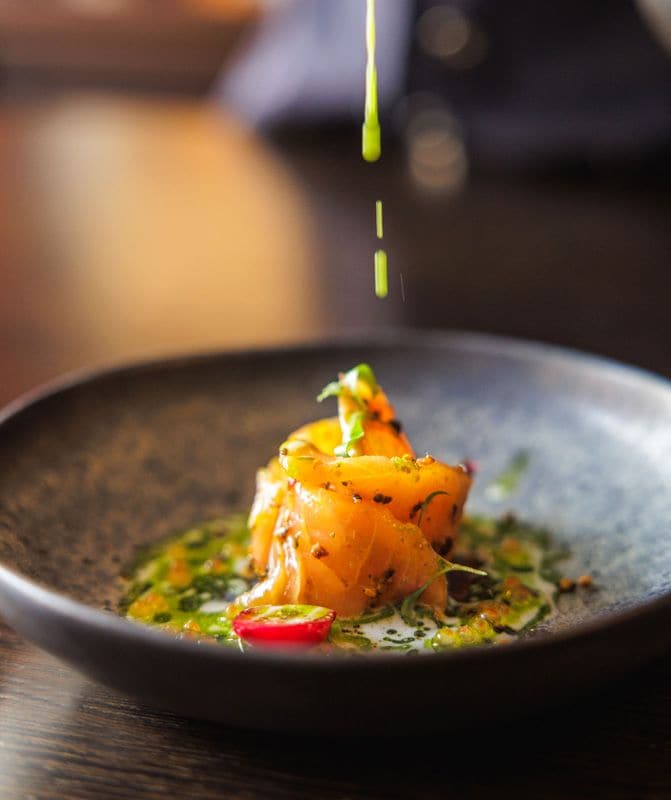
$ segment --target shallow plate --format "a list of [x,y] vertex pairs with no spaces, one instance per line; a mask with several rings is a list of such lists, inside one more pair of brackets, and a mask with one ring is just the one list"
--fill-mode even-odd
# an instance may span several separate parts
[[[402,333],[366,344],[344,343],[279,351],[216,355],[136,366],[73,382],[11,407],[0,423],[0,583],[0,612],[23,636],[111,686],[182,713],[255,728],[308,731],[405,732],[413,725],[444,727],[448,716],[473,719],[537,706],[619,675],[671,645],[671,387],[664,381],[629,368],[548,347],[472,335]],[[252,496],[255,468],[267,460],[289,430],[324,413],[312,398],[337,372],[363,360],[373,364],[419,452],[429,450],[447,461],[473,457],[481,467],[469,508],[496,514],[511,508],[536,523],[548,526],[573,552],[567,574],[593,573],[599,588],[596,592],[563,597],[561,614],[535,637],[508,645],[412,658],[395,655],[330,660],[317,656],[247,653],[185,641],[118,619],[112,611],[119,596],[118,568],[137,548],[199,520],[246,508]],[[517,494],[501,502],[486,487],[519,449],[529,450],[532,459]]]

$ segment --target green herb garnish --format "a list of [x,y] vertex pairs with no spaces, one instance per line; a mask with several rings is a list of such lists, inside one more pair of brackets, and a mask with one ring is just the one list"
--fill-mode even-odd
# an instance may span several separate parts
[[351,401],[355,407],[341,422],[343,429],[343,443],[333,450],[336,456],[346,457],[351,455],[351,450],[355,443],[365,436],[364,422],[368,416],[367,398],[361,395],[361,383],[367,388],[372,396],[378,393],[379,387],[374,372],[368,364],[360,364],[340,376],[338,381],[331,382],[318,394],[317,401],[321,402],[330,397],[344,397]]
[[443,495],[447,496],[448,492],[440,490],[433,492],[429,494],[421,504],[419,516],[417,524],[419,526],[421,526],[424,514],[426,509],[433,499],[437,496]]
[[366,417],[366,413],[362,411],[358,411],[349,415],[345,421],[343,426],[343,443],[334,449],[334,455],[342,457],[346,457],[351,455],[350,451],[354,444],[363,438],[365,434],[363,425]]
[[403,600],[400,609],[400,613],[402,618],[405,623],[411,626],[417,625],[419,620],[415,608],[420,597],[435,580],[449,572],[454,571],[464,572],[476,575],[482,577],[487,577],[487,572],[464,565],[453,563],[441,558],[439,562],[441,565],[440,569],[422,586]]
[[317,397],[317,401],[320,402],[330,397],[339,397],[344,393],[348,393],[360,406],[365,407],[365,403],[360,394],[358,385],[360,381],[368,387],[374,396],[379,390],[379,386],[373,370],[369,365],[363,363],[356,366],[345,373],[338,380],[327,384]]

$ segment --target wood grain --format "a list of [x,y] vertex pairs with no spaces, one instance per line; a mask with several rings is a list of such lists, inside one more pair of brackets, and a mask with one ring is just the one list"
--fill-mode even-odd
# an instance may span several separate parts
[[[668,256],[671,251],[671,209],[661,201],[666,189],[646,176],[515,179],[476,177],[460,197],[422,197],[409,181],[400,154],[390,154],[378,171],[363,170],[356,151],[357,134],[279,138],[271,152],[235,123],[196,105],[83,98],[0,111],[0,403],[63,370],[163,352],[305,338],[349,327],[397,322],[442,326],[458,325],[551,340],[617,356],[671,375]],[[193,798],[362,800],[368,798],[667,798],[671,791],[671,656],[592,697],[535,717],[472,732],[466,719],[445,719],[444,737],[343,741],[258,735],[178,718],[119,696],[81,677],[0,626],[0,797],[6,800],[33,798]],[[372,295],[370,258],[375,242],[373,200],[385,198],[387,244],[394,281],[404,272],[408,300],[403,304],[393,282],[390,302],[381,305]],[[274,290],[260,291],[276,270]]]

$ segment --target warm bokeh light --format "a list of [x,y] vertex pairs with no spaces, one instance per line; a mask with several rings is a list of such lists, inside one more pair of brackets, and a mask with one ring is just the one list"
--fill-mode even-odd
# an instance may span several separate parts
[[463,187],[467,174],[468,162],[461,133],[454,117],[446,109],[428,108],[419,111],[413,115],[406,128],[406,134],[409,168],[416,185],[423,190],[447,194],[455,193]]
[[68,306],[72,335],[81,338],[91,359],[104,350],[105,357],[142,355],[293,339],[313,328],[314,254],[311,224],[302,196],[279,162],[238,123],[214,111],[206,113],[187,105],[169,108],[132,104],[118,105],[105,101],[84,105],[74,102],[26,120],[25,158],[31,163],[29,199],[35,219],[41,220],[47,266],[52,274],[55,291],[50,300]]
[[480,63],[485,57],[488,45],[486,36],[478,24],[459,8],[450,5],[432,7],[422,14],[417,24],[417,36],[420,47],[428,55],[443,62],[448,66],[455,69],[469,69]]

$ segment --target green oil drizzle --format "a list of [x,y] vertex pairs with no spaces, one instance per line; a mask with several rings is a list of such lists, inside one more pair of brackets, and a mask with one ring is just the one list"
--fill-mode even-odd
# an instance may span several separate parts
[[178,637],[213,639],[223,644],[238,645],[226,611],[229,603],[252,585],[252,575],[248,558],[249,533],[244,516],[234,515],[193,526],[186,531],[142,550],[131,565],[124,570],[126,590],[119,604],[119,613],[132,620],[163,629]]
[[377,71],[375,61],[376,33],[375,16],[375,0],[367,0],[366,34],[367,56],[366,79],[365,114],[362,132],[362,152],[364,160],[370,163],[378,161],[381,156],[381,134],[378,110],[378,90]]
[[377,250],[375,254],[374,261],[375,291],[377,297],[383,299],[387,297],[388,293],[388,266],[387,255],[384,250]]
[[[388,293],[388,264],[386,250],[379,249],[375,254],[374,259],[375,292],[377,297],[382,299],[387,297]],[[384,233],[383,212],[382,200],[376,201],[376,231],[378,239],[382,241]]]
[[[375,57],[376,43],[376,31],[375,0],[367,0],[366,29],[367,64],[366,69],[364,121],[362,131],[362,152],[364,160],[370,163],[378,161],[381,156],[381,130],[379,121],[378,98],[378,83]],[[375,253],[374,260],[374,277],[375,293],[378,298],[383,299],[388,296],[388,263],[386,251],[379,248]],[[376,233],[379,240],[383,239],[383,215],[382,200],[377,200],[376,205]]]

